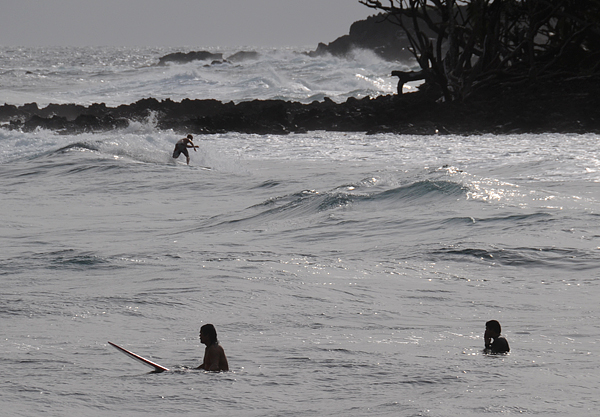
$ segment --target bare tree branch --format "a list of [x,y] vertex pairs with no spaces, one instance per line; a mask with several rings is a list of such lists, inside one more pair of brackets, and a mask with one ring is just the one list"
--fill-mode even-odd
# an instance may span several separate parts
[[533,81],[537,78],[586,70],[589,74],[600,72],[600,0],[390,0],[384,4],[379,0],[358,0],[365,6],[385,13],[388,19],[401,27],[406,34],[412,52],[428,82],[436,84],[446,99],[460,100],[469,96],[473,91],[495,83],[512,82],[526,78]]

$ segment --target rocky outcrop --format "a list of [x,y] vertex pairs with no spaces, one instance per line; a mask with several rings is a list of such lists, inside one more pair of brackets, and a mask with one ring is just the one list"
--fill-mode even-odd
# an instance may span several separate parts
[[159,62],[158,65],[165,65],[168,63],[184,64],[194,61],[211,61],[210,65],[220,64],[229,62],[234,63],[250,60],[257,60],[261,55],[255,51],[239,51],[223,59],[223,53],[215,53],[204,51],[192,51],[187,53],[179,52],[169,54],[159,58]]
[[336,103],[327,98],[323,101],[306,104],[279,100],[259,100],[237,103],[225,103],[215,100],[185,100],[178,102],[149,98],[130,104],[112,108],[101,104],[94,104],[87,107],[70,104],[60,105],[53,104],[41,109],[34,103],[18,106],[8,105],[0,106],[0,124],[2,128],[29,131],[42,128],[64,133],[95,132],[124,128],[132,121],[142,121],[152,116],[159,129],[170,129],[182,133],[205,134],[233,132],[264,134],[281,134],[319,130],[365,132],[369,133],[384,132],[415,134],[545,133],[550,132],[573,133],[600,133],[600,78],[586,79],[555,80],[526,86],[516,85],[511,90],[480,91],[464,102],[435,102],[439,94],[429,95],[425,89],[417,93],[361,99],[349,98],[346,102]]
[[221,53],[213,53],[206,51],[192,51],[187,53],[179,52],[168,54],[160,58],[158,65],[165,65],[168,63],[186,63],[198,60],[200,61],[211,60],[209,61],[222,60],[224,55]]
[[239,51],[227,57],[226,60],[227,61],[235,63],[250,60],[254,60],[258,59],[260,56],[259,52],[253,51]]
[[355,49],[366,49],[371,50],[383,59],[393,61],[406,61],[414,57],[408,49],[409,43],[406,35],[401,28],[390,20],[386,18],[384,14],[380,14],[353,23],[350,28],[349,34],[340,37],[328,44],[320,43],[315,51],[308,52],[309,56],[317,56],[329,53],[335,56],[346,57]]

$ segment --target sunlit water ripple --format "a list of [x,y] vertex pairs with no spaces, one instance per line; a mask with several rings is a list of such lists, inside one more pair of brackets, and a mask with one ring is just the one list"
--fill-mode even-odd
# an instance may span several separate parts
[[[150,119],[120,131],[72,136],[43,131],[25,133],[0,129],[0,204],[3,220],[0,226],[0,315],[3,325],[0,360],[5,370],[0,392],[3,414],[21,416],[193,415],[197,414],[259,416],[299,415],[478,416],[492,414],[596,416],[600,410],[598,364],[600,248],[600,146],[596,135],[420,136],[314,132],[282,136],[227,134],[195,137],[200,147],[189,167],[170,158],[178,133],[157,130]],[[231,373],[207,374],[191,369],[200,363],[203,349],[197,337],[199,325],[214,322],[229,359]],[[122,96],[91,86],[81,101],[120,100],[147,93],[143,78],[160,75],[139,57],[139,82],[136,77],[110,70]],[[484,322],[499,319],[513,351],[507,356],[482,355]],[[157,375],[109,347],[109,339],[172,369]],[[23,84],[19,100],[55,97],[47,82],[40,92]],[[67,78],[59,76],[58,96],[69,102],[82,88],[66,89]],[[48,72],[73,71],[38,59],[30,65]],[[308,77],[337,78],[328,61]],[[175,83],[159,81],[158,95],[170,96],[169,85],[186,85],[185,76]],[[205,71],[184,66],[163,69],[167,72]],[[72,50],[65,53],[74,63],[78,58]],[[232,80],[223,75],[221,87]]]

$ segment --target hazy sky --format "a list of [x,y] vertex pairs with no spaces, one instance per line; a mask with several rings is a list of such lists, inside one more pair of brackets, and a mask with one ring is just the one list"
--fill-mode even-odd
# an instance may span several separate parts
[[0,0],[0,45],[15,46],[178,46],[316,46],[319,41],[328,43],[340,36],[347,34],[352,23],[373,14],[373,10],[359,4],[357,0]]

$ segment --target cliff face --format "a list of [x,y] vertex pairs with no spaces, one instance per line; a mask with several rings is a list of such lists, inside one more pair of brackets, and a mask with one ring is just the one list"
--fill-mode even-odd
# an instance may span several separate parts
[[374,51],[377,55],[386,60],[393,61],[406,61],[414,57],[408,50],[409,42],[404,32],[399,26],[386,19],[384,14],[379,14],[353,23],[350,28],[349,34],[340,37],[328,44],[320,43],[315,51],[309,52],[309,56],[317,56],[328,53],[335,56],[345,56],[352,52],[353,49],[366,49]]

